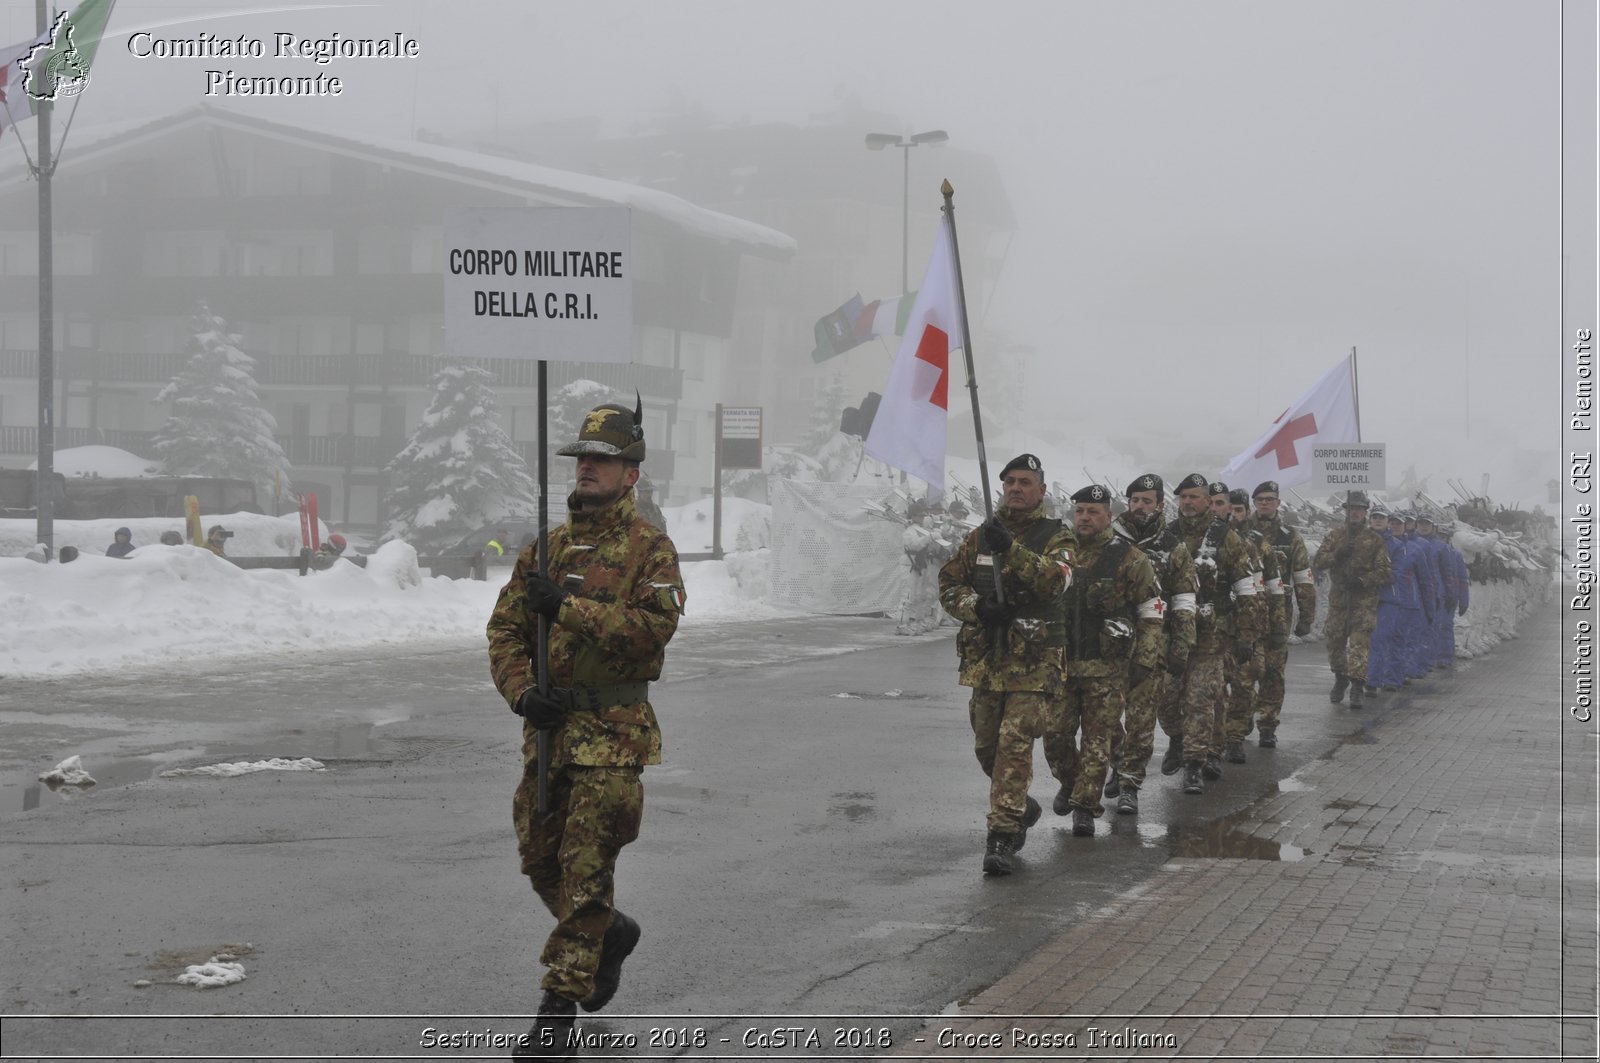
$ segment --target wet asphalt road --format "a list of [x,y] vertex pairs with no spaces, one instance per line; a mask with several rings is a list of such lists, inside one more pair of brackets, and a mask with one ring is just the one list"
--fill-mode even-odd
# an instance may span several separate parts
[[[507,807],[517,771],[516,725],[488,683],[482,648],[470,645],[254,661],[220,667],[0,685],[0,818],[8,859],[5,1013],[441,1014],[524,1014],[535,999],[536,950],[550,924],[517,875]],[[690,1016],[728,1049],[797,1015],[918,1016],[942,1013],[1008,972],[1021,957],[1178,855],[1293,860],[1300,855],[1231,830],[1308,759],[1329,756],[1386,712],[1329,706],[1321,644],[1293,648],[1281,743],[1190,798],[1152,768],[1138,817],[1105,816],[1094,839],[1077,839],[1047,808],[1056,788],[1038,755],[1033,792],[1047,807],[1012,878],[985,881],[980,870],[987,783],[976,766],[950,636],[897,638],[882,619],[821,619],[685,625],[654,698],[665,736],[665,763],[647,771],[644,833],[619,861],[617,900],[646,930],[615,1004],[592,1029],[639,1032],[662,1023],[625,1016]],[[157,956],[245,936],[265,948],[246,983],[202,994],[129,990]],[[194,883],[203,836],[205,846],[239,847],[239,862],[217,871],[210,904],[185,898],[186,918],[118,919],[99,910],[122,903],[148,915],[163,912],[163,876]],[[329,772],[216,781],[153,778],[163,768],[270,757],[316,756]],[[303,1037],[328,1051],[351,1034],[241,1018],[229,1037],[266,1036],[275,1053]],[[61,796],[31,785],[31,777],[70,753],[80,753],[102,786]],[[109,1032],[91,1024],[7,1028],[44,1044],[104,1051]],[[79,976],[39,978],[25,958],[48,945],[73,940]],[[152,1044],[191,1051],[206,1035],[168,1024]],[[365,929],[332,957],[314,942],[353,923]],[[406,938],[450,942],[419,968]],[[307,859],[259,861],[251,831],[269,834],[275,853]],[[403,918],[353,918],[372,894]],[[289,892],[296,901],[263,912],[261,899]],[[883,1019],[901,1042],[915,1019]],[[147,865],[125,864],[130,845]]]

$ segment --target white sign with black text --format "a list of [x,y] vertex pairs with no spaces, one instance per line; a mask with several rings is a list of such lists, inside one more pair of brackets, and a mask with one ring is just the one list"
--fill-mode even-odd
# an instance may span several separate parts
[[551,208],[456,209],[446,212],[443,268],[447,349],[456,356],[624,363],[633,361],[631,218],[628,208]]
[[1313,489],[1340,492],[1353,490],[1368,491],[1383,490],[1386,486],[1386,443],[1318,443],[1312,447],[1312,474],[1311,485]]

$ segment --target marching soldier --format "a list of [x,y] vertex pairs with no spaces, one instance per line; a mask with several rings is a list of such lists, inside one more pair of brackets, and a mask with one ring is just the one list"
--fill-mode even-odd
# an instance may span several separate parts
[[[567,501],[569,520],[548,535],[548,576],[538,572],[537,543],[524,547],[488,623],[490,671],[497,688],[523,723],[523,774],[512,804],[522,870],[557,922],[539,958],[546,968],[537,1022],[519,1054],[567,1058],[578,1003],[588,1012],[604,1007],[618,990],[621,965],[640,939],[640,926],[613,906],[614,866],[621,849],[637,838],[643,813],[642,768],[661,761],[661,735],[648,695],[648,682],[658,679],[685,600],[676,549],[666,533],[639,516],[632,493],[646,452],[640,411],[606,403],[587,414],[577,440],[557,453],[576,458],[576,484]],[[550,731],[548,814],[537,812],[537,741],[540,730]],[[547,618],[549,694],[540,693],[534,666],[539,615]]]
[[1225,520],[1216,519],[1210,509],[1207,480],[1195,472],[1178,484],[1179,515],[1178,530],[1194,562],[1199,585],[1195,646],[1184,674],[1181,699],[1184,770],[1182,792],[1190,794],[1203,793],[1202,770],[1207,767],[1214,778],[1221,775],[1213,740],[1215,725],[1215,705],[1223,683],[1223,653],[1231,646],[1240,659],[1247,657],[1263,626],[1263,608],[1244,543]]
[[1259,562],[1266,610],[1266,631],[1247,664],[1237,665],[1237,677],[1230,677],[1229,702],[1224,723],[1225,759],[1231,763],[1246,763],[1243,742],[1255,725],[1254,711],[1257,694],[1256,684],[1263,673],[1266,654],[1276,651],[1286,651],[1289,632],[1289,620],[1286,594],[1276,552],[1266,543],[1264,533],[1250,526],[1250,498],[1242,488],[1228,492],[1233,529],[1244,538],[1247,547]]
[[1179,705],[1182,679],[1195,639],[1198,581],[1188,548],[1164,518],[1164,481],[1153,472],[1136,478],[1126,489],[1127,510],[1113,521],[1113,533],[1140,549],[1151,561],[1164,607],[1163,635],[1160,641],[1159,670],[1139,684],[1130,681],[1125,718],[1125,734],[1120,749],[1113,749],[1110,780],[1106,784],[1105,797],[1116,797],[1118,814],[1137,814],[1137,795],[1145,777],[1147,764],[1153,753],[1154,733],[1158,717],[1170,743],[1162,764],[1163,774],[1175,774],[1182,765],[1182,735]]
[[[1310,633],[1316,613],[1316,588],[1309,552],[1299,532],[1284,523],[1280,513],[1280,492],[1276,481],[1264,481],[1253,490],[1252,499],[1255,511],[1250,527],[1262,533],[1264,545],[1274,553],[1285,584],[1286,619],[1292,605],[1295,616],[1293,635],[1303,638]],[[1274,748],[1285,694],[1285,675],[1288,653],[1287,644],[1280,649],[1266,648],[1254,709],[1259,733],[1258,745],[1262,748]],[[1287,593],[1292,586],[1292,599]]]
[[[1257,670],[1256,665],[1261,649],[1258,639],[1250,641],[1248,654],[1240,657],[1238,640],[1226,641],[1223,656],[1224,683],[1218,690],[1214,708],[1214,723],[1212,753],[1202,765],[1203,777],[1214,780],[1221,777],[1221,757],[1229,742],[1228,717],[1236,692],[1247,686],[1253,691]],[[1227,522],[1233,528],[1230,488],[1224,481],[1213,481],[1208,486],[1210,506],[1213,518]],[[1236,529],[1244,547],[1258,596],[1266,603],[1262,564],[1259,551],[1244,532]],[[1241,743],[1245,732],[1241,723],[1239,736]],[[1240,763],[1243,758],[1241,745]]]
[[1065,618],[1061,599],[1072,582],[1073,532],[1044,513],[1045,480],[1038,457],[1024,453],[1007,463],[1000,475],[1003,505],[992,518],[973,531],[939,572],[940,600],[945,610],[962,623],[957,639],[960,684],[972,688],[969,710],[977,760],[991,782],[983,872],[988,875],[1006,875],[1014,870],[1013,856],[1025,843],[1026,833],[1043,811],[1028,793],[1033,771],[1033,743],[1054,725],[1064,685]]
[[1351,708],[1363,708],[1370,640],[1375,626],[1379,591],[1390,583],[1392,574],[1389,555],[1382,538],[1367,526],[1368,499],[1362,491],[1350,491],[1343,505],[1347,522],[1331,531],[1320,546],[1312,565],[1314,573],[1330,573],[1329,611],[1325,626],[1330,667],[1336,678],[1329,696],[1332,703],[1339,704],[1349,688]]
[[[1066,673],[1063,709],[1043,739],[1046,759],[1061,786],[1052,808],[1058,814],[1072,813],[1074,836],[1089,837],[1094,834],[1094,820],[1104,812],[1100,797],[1110,751],[1112,733],[1119,728],[1128,688],[1142,686],[1161,668],[1161,601],[1150,560],[1136,547],[1111,533],[1111,492],[1095,483],[1072,495],[1077,543],[1074,581],[1066,596]],[[1081,728],[1081,742],[1074,745]]]

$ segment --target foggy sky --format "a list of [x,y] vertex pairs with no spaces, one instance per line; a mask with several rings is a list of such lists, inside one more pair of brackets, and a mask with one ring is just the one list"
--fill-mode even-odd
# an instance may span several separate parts
[[[466,127],[596,115],[616,134],[685,102],[724,122],[808,121],[847,100],[901,118],[903,132],[945,128],[953,144],[992,155],[1004,178],[1019,226],[984,323],[1038,349],[1026,391],[1038,400],[1028,416],[1069,420],[1087,433],[1142,424],[1154,433],[1208,437],[1238,451],[1326,368],[1358,348],[1364,438],[1389,444],[1392,477],[1411,464],[1470,481],[1489,471],[1507,494],[1511,448],[1548,452],[1547,478],[1558,476],[1561,421],[1560,5],[1552,2],[1336,2],[1072,3],[820,2],[786,6],[715,0],[424,3],[414,0],[287,8],[265,3],[120,1],[112,32],[415,34],[421,60],[231,64],[250,74],[338,72],[347,86],[340,99],[223,101],[272,119],[403,137],[416,128]],[[119,38],[102,48],[93,75],[118,91],[85,93],[78,121],[87,124],[170,112],[204,102],[202,70],[227,61],[131,59]],[[914,158],[911,272],[919,275],[938,219],[937,154]],[[0,43],[33,34],[32,0],[6,0]],[[1591,260],[1566,265],[1591,290]]]

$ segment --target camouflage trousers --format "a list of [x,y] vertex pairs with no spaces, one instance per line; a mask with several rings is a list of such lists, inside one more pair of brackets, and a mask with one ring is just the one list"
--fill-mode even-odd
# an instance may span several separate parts
[[1278,727],[1285,696],[1285,675],[1288,656],[1288,647],[1274,650],[1269,648],[1264,651],[1263,665],[1254,703],[1254,710],[1257,720],[1257,726],[1263,731],[1274,730]]
[[1044,755],[1052,773],[1059,782],[1071,791],[1071,809],[1088,811],[1098,818],[1104,811],[1100,798],[1109,760],[1113,732],[1119,731],[1126,695],[1127,676],[1120,674],[1101,676],[1075,676],[1069,673],[1056,724],[1044,736]]
[[1137,790],[1144,781],[1148,762],[1153,754],[1155,729],[1170,679],[1164,671],[1157,671],[1127,694],[1123,725],[1121,729],[1113,729],[1111,767],[1118,775],[1123,787]]
[[622,847],[638,838],[643,809],[642,770],[636,767],[588,767],[568,765],[550,773],[548,815],[537,814],[537,784],[534,766],[530,762],[513,798],[513,814],[522,870],[557,923],[539,957],[547,970],[540,987],[577,1001],[592,994],[603,938],[612,918],[615,862]]
[[1264,646],[1255,644],[1249,657],[1243,662],[1236,660],[1231,650],[1225,653],[1224,673],[1226,680],[1226,692],[1219,691],[1214,740],[1219,746],[1232,742],[1242,742],[1251,729],[1253,724],[1257,681],[1262,673]]
[[968,711],[975,738],[975,753],[980,765],[991,781],[990,808],[986,822],[988,831],[1009,834],[1020,832],[1033,772],[1033,743],[1055,726],[1059,711],[1057,700],[1040,691],[992,691],[973,689]]
[[1184,737],[1184,759],[1186,764],[1198,763],[1210,755],[1220,752],[1214,741],[1219,700],[1224,682],[1224,662],[1222,653],[1203,653],[1196,651],[1190,655],[1179,698],[1182,717],[1181,733]]
[[1351,604],[1348,598],[1343,601],[1331,603],[1323,633],[1327,641],[1330,667],[1335,675],[1344,675],[1353,682],[1366,680],[1371,638],[1376,625],[1376,599],[1355,601]]

